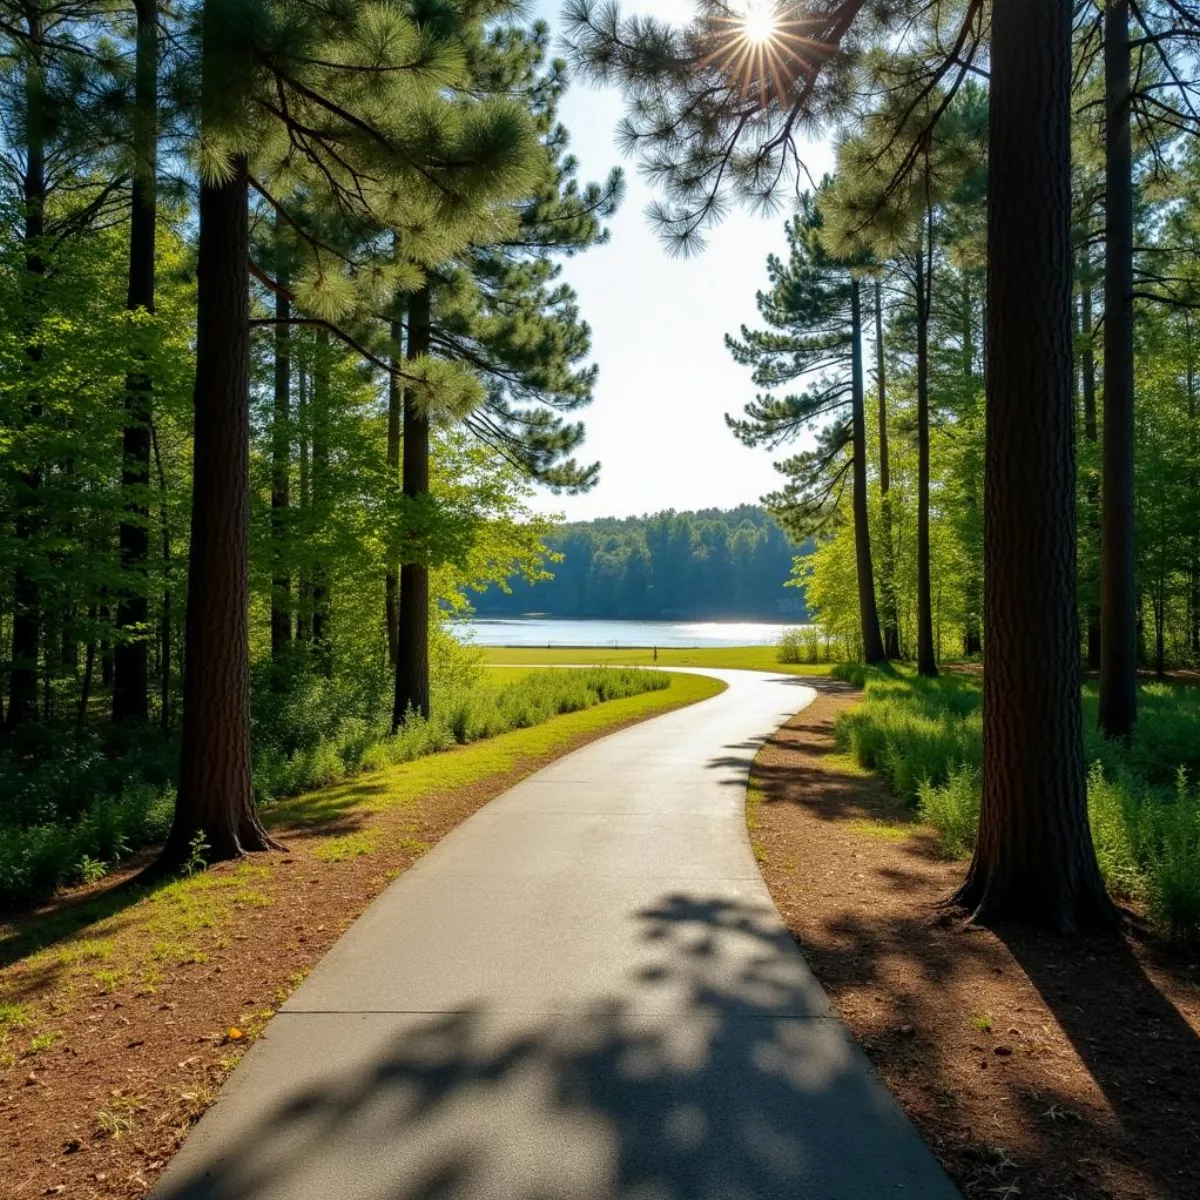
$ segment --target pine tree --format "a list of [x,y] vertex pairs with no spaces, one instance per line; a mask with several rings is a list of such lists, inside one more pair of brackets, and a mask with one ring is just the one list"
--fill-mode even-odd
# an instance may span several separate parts
[[[115,622],[121,635],[114,650],[112,717],[115,724],[147,721],[149,714],[148,629],[149,624],[148,567],[150,538],[148,493],[150,484],[152,379],[143,371],[132,371],[128,377],[125,402],[127,419],[123,435],[122,484],[129,498],[126,515],[119,527],[121,566],[128,583],[118,600]],[[136,50],[132,151],[134,163],[131,197],[129,283],[127,307],[131,313],[155,313],[159,56],[159,6],[156,0],[135,0]]]
[[1102,444],[1100,726],[1109,738],[1128,738],[1137,720],[1137,651],[1134,555],[1134,448],[1133,199],[1131,61],[1128,0],[1108,0],[1105,16],[1106,219],[1104,420]]
[[[174,824],[160,864],[181,860],[200,838],[215,858],[273,845],[255,815],[250,787],[248,598],[250,313],[249,308],[249,195],[252,187],[303,236],[313,257],[311,273],[289,289],[329,331],[348,337],[338,323],[349,274],[356,270],[376,292],[389,284],[382,255],[357,263],[319,240],[322,206],[370,230],[406,232],[425,226],[448,244],[468,233],[476,213],[520,190],[527,177],[529,122],[513,104],[465,105],[446,91],[459,69],[453,45],[453,14],[444,14],[450,29],[418,28],[394,8],[316,9],[205,0],[199,27],[201,178],[195,460],[180,783]],[[314,203],[290,211],[287,203],[301,185]],[[317,214],[314,228],[306,224],[304,207]]]
[[[590,349],[590,332],[580,319],[574,291],[560,282],[556,257],[573,255],[607,238],[602,222],[615,211],[623,188],[619,171],[602,184],[578,185],[576,161],[567,154],[567,132],[556,117],[565,84],[563,63],[544,64],[549,29],[540,22],[529,31],[508,27],[475,44],[470,68],[478,92],[524,95],[540,139],[541,175],[508,224],[474,237],[465,252],[429,271],[430,287],[409,302],[408,357],[418,361],[424,353],[471,371],[482,385],[482,402],[461,411],[463,427],[530,478],[555,490],[583,491],[596,482],[597,466],[579,466],[571,456],[584,438],[583,426],[564,417],[591,402],[596,368],[579,365]],[[409,710],[429,715],[428,616],[421,597],[427,595],[430,563],[418,537],[411,540],[416,559],[401,570],[397,651],[397,688],[392,722],[398,727]],[[430,412],[408,388],[404,398],[404,494],[411,505],[428,504],[428,447]],[[443,399],[443,414],[456,415]]]
[[[931,360],[930,330],[934,312],[935,273],[942,265],[938,241],[944,236],[945,208],[955,193],[981,174],[980,129],[986,110],[978,91],[967,86],[953,99],[934,91],[916,103],[902,82],[919,71],[901,56],[875,65],[888,99],[860,120],[858,132],[839,143],[837,184],[830,189],[828,239],[834,251],[894,260],[894,272],[906,279],[911,288],[917,404],[916,433],[918,452],[917,541],[917,669],[925,677],[937,676],[934,634],[930,532],[931,480],[930,434],[934,405],[930,386]],[[915,144],[922,149],[914,158],[908,149]]]
[[1071,4],[1066,0],[995,0],[992,29],[989,161],[989,352],[985,548],[987,623],[985,633],[983,801],[978,841],[968,878],[955,898],[984,922],[1019,917],[1066,931],[1113,921],[1113,910],[1101,879],[1088,825],[1081,721],[1075,513],[1074,417],[1072,403],[1070,169]]
[[878,446],[881,519],[882,566],[879,585],[881,625],[886,658],[899,660],[901,652],[897,591],[890,460],[886,349],[884,336],[885,316],[882,275],[877,271],[874,277],[874,333],[876,368]]
[[859,609],[864,660],[872,664],[885,658],[879,623],[867,511],[867,469],[863,353],[862,265],[833,258],[822,246],[823,221],[819,198],[804,196],[799,214],[786,227],[790,253],[787,263],[773,256],[767,261],[771,290],[758,293],[758,308],[769,328],[762,331],[742,329],[740,340],[727,336],[726,343],[736,361],[752,368],[755,385],[772,390],[804,377],[817,376],[803,393],[781,397],[767,392],[746,407],[744,418],[726,418],[735,435],[747,445],[778,447],[823,421],[816,451],[802,453],[778,466],[789,479],[783,492],[767,499],[768,506],[794,537],[803,539],[821,531],[837,513],[849,476],[858,568]]

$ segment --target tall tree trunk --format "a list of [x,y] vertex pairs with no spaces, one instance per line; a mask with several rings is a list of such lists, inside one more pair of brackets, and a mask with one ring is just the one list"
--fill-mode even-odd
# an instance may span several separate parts
[[874,281],[874,314],[879,443],[879,458],[883,568],[880,589],[882,630],[886,658],[897,660],[900,656],[899,617],[895,575],[896,571],[892,503],[890,491],[890,464],[886,358],[884,334],[883,292],[881,279],[877,276]]
[[[97,647],[94,630],[88,640],[85,656],[85,665],[78,705],[76,726],[78,730],[84,730],[90,701]],[[89,610],[89,622],[94,628],[97,612],[96,606],[92,605]]]
[[[115,668],[113,643],[110,637],[106,635],[100,638],[101,681],[104,689],[111,689],[114,680]],[[101,625],[107,630],[111,629],[114,615],[111,606],[107,603],[100,605],[99,616]],[[107,587],[101,586],[100,594],[106,601],[109,594]]]
[[[1189,458],[1195,470],[1197,459],[1197,421],[1200,416],[1198,409],[1196,357],[1192,314],[1186,310],[1184,314],[1186,341],[1188,409],[1189,419]],[[1200,660],[1200,521],[1193,515],[1193,531],[1191,537],[1191,551],[1189,601],[1190,617],[1190,645],[1193,658]],[[1192,488],[1198,486],[1194,478]]]
[[[982,652],[982,617],[983,591],[981,569],[974,556],[969,554],[965,587],[965,627],[963,645],[965,656],[979,656]],[[964,269],[962,276],[962,327],[963,371],[968,390],[973,392],[976,342],[973,319],[973,300],[970,277]],[[969,510],[968,519],[972,530],[978,525],[979,495],[975,474],[968,474],[965,501]]]
[[[121,633],[114,647],[112,718],[115,724],[147,721],[149,714],[148,628],[149,502],[152,380],[145,370],[132,370],[126,380],[122,483],[127,498],[118,536],[123,584],[116,611],[116,624]],[[155,310],[155,259],[156,249],[157,171],[158,0],[136,0],[137,42],[134,126],[135,173],[133,181],[127,309],[131,312]]]
[[933,630],[930,534],[930,444],[929,377],[929,330],[933,244],[932,212],[927,205],[925,234],[916,254],[917,346],[917,365],[918,509],[917,548],[918,591],[917,604],[917,670],[922,676],[934,677],[938,674]]
[[1132,733],[1137,713],[1137,659],[1134,542],[1133,211],[1129,21],[1129,0],[1109,0],[1105,15],[1106,205],[1105,341],[1102,499],[1100,728],[1108,738],[1125,739]]
[[[311,404],[311,468],[312,508],[317,521],[322,523],[328,518],[330,494],[329,431],[331,395],[330,378],[331,367],[328,334],[322,330],[317,333]],[[311,569],[312,589],[311,598],[312,648],[319,669],[327,676],[332,673],[332,644],[330,578],[326,564],[319,557]]]
[[157,434],[152,422],[151,427],[151,438],[158,483],[163,585],[160,631],[160,728],[164,736],[170,736],[172,725],[171,702],[172,615],[172,592],[170,579],[171,563],[171,547],[167,484]]
[[[392,321],[391,336],[393,351],[393,372],[389,378],[389,397],[387,439],[387,460],[391,475],[390,482],[398,481],[400,476],[401,428],[403,409],[403,390],[395,370],[403,357],[403,328],[401,318]],[[385,581],[385,617],[390,666],[395,672],[399,659],[399,616],[400,564],[389,557]]]
[[994,0],[991,61],[987,448],[985,487],[985,644],[982,811],[976,850],[967,879],[955,898],[983,922],[1015,918],[1067,932],[1115,917],[1098,870],[1088,822],[1083,747],[1076,573],[1074,415],[1072,403],[1070,122],[1072,0]]
[[[174,822],[161,859],[165,866],[186,859],[194,839],[203,839],[205,861],[222,860],[274,846],[255,813],[251,785],[249,687],[249,520],[250,356],[248,246],[248,166],[244,155],[233,159],[228,179],[200,184],[193,494],[185,648],[184,697],[180,776]],[[206,34],[212,5],[206,6]]]
[[[392,727],[398,729],[410,711],[427,718],[430,712],[429,649],[429,567],[422,561],[424,548],[421,544],[406,550],[401,572],[395,702]],[[429,489],[430,424],[425,399],[411,387],[404,390],[403,471],[403,494],[409,501],[419,501],[427,496]],[[431,297],[428,285],[413,296],[409,309],[407,359],[413,360],[428,353],[430,337]]]
[[[1097,398],[1093,304],[1090,251],[1085,248],[1081,263],[1081,276],[1083,285],[1081,289],[1082,381],[1082,393],[1085,440],[1093,447],[1098,441]],[[1087,610],[1086,650],[1088,667],[1094,670],[1100,665],[1101,617],[1098,596],[1089,598]],[[1100,500],[1097,482],[1094,477],[1089,477],[1086,490],[1087,504],[1087,530],[1089,539],[1094,547],[1098,547],[1100,535]],[[1099,583],[1090,569],[1088,575],[1089,591]]]
[[1166,556],[1167,542],[1165,505],[1160,501],[1159,526],[1159,558],[1153,603],[1155,626],[1155,664],[1156,674],[1160,677],[1165,674],[1165,625],[1167,590],[1167,569]]
[[[298,477],[300,492],[300,522],[306,544],[311,535],[312,486],[311,475],[311,407],[309,401],[309,371],[302,365],[298,372],[297,403],[299,454]],[[306,550],[299,572],[299,593],[297,609],[296,641],[310,646],[312,638],[312,569]]]
[[851,288],[852,329],[853,333],[852,365],[853,511],[860,615],[864,660],[868,665],[884,661],[886,656],[880,628],[875,591],[873,563],[870,540],[867,488],[867,450],[863,348],[863,330],[860,281],[852,276]]
[[[287,564],[287,547],[289,527],[291,452],[291,306],[285,290],[281,288],[275,295],[274,396],[272,427],[272,512],[271,527],[272,549],[271,641],[273,666],[272,685],[277,688],[282,686],[284,678],[283,670],[290,651],[292,638],[291,579]],[[279,269],[280,282],[286,282],[286,273]]]
[[[15,729],[37,718],[38,657],[41,639],[41,597],[37,577],[29,565],[27,548],[37,535],[39,524],[42,469],[36,460],[17,473],[14,491],[14,532],[20,551],[13,579],[13,609],[10,696],[5,728]],[[36,374],[43,356],[36,326],[41,306],[41,283],[46,270],[41,244],[45,234],[46,168],[43,113],[42,29],[39,11],[31,5],[28,16],[30,60],[26,67],[26,174],[23,182],[25,259],[31,327],[26,353],[32,373]],[[41,401],[35,385],[27,400],[27,421],[32,427],[41,419]]]

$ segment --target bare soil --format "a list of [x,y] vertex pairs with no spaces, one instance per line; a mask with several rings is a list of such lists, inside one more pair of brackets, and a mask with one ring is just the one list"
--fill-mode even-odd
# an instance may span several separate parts
[[812,679],[820,698],[770,740],[759,758],[749,814],[754,844],[775,902],[838,1010],[965,1196],[1060,1200],[1193,1200],[1200,1196],[1200,962],[1155,945],[1137,914],[1128,913],[1119,938],[1069,940],[1018,928],[979,929],[941,904],[964,875],[965,863],[944,860],[935,836],[879,781],[839,756],[833,736],[835,714],[856,702],[857,694],[844,685]]

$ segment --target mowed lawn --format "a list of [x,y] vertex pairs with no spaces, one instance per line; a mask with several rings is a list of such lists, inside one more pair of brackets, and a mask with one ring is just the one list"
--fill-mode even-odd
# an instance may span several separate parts
[[777,646],[764,645],[744,647],[684,648],[661,648],[656,652],[648,648],[613,649],[583,647],[557,648],[483,647],[486,662],[492,667],[558,665],[603,665],[713,668],[750,670],[806,676],[827,676],[835,664],[781,664],[776,660]]

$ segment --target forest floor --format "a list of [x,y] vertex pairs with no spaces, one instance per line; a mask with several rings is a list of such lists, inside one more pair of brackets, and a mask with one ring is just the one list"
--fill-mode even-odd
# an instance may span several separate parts
[[59,1195],[77,1199],[144,1196],[195,1121],[214,1100],[220,1085],[292,990],[379,893],[447,833],[487,802],[553,759],[625,726],[716,694],[725,686],[710,678],[676,675],[668,689],[632,696],[372,774],[277,805],[268,822],[289,850],[211,869],[148,890],[130,885],[137,863],[122,877],[63,897],[34,914],[0,927],[0,1178],[4,1200]]
[[833,720],[858,697],[849,686],[813,679],[820,698],[772,737],[757,761],[748,812],[752,841],[774,900],[837,1009],[966,1197],[1036,1200],[1195,1200],[1200,1184],[1200,960],[1170,953],[1154,943],[1138,913],[1127,913],[1120,938],[1067,940],[1015,929],[983,930],[966,925],[963,914],[939,907],[963,876],[965,863],[943,858],[936,838],[880,781],[837,752]]

